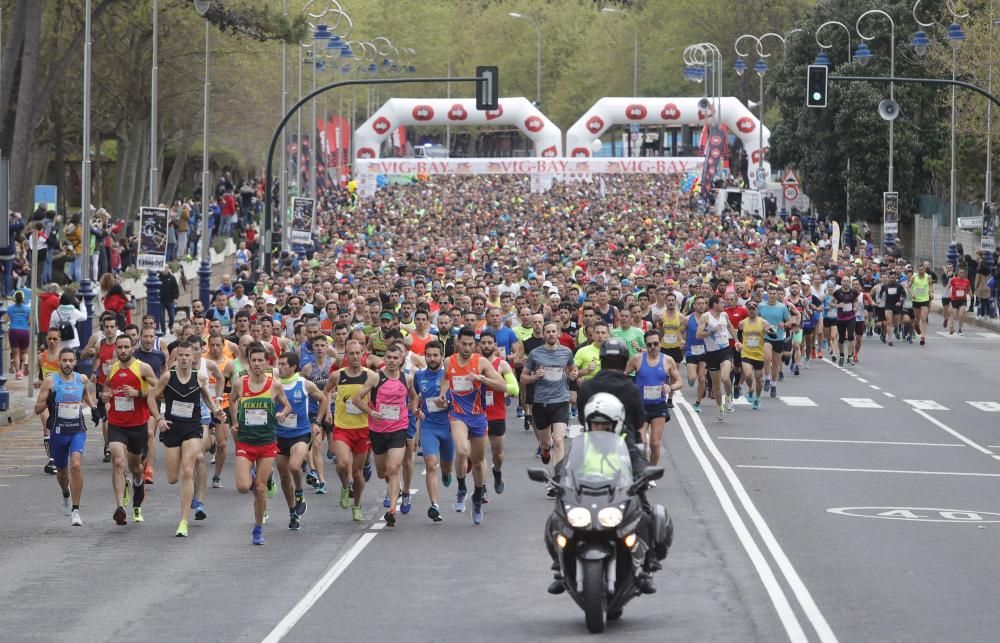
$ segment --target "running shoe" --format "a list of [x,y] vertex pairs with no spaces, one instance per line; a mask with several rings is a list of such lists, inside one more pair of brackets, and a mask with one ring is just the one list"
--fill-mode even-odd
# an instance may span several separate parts
[[266,509],[263,513],[262,525],[263,524],[267,524],[269,517],[267,510]]
[[925,337],[922,336],[921,335],[919,344],[923,347],[926,343]]
[[853,366],[854,364],[854,360],[852,357],[848,356],[846,359],[846,365],[849,366]]
[[336,464],[337,460],[336,454],[332,451],[328,451],[327,456],[329,460],[332,464]]
[[212,437],[212,441],[211,445],[208,450],[208,453],[213,456],[215,456],[217,451],[217,447],[213,431]]
[[64,516],[70,516],[72,512],[72,508],[71,499],[68,497],[64,497],[63,502]]
[[747,395],[746,396],[747,401],[752,404],[754,400],[754,396],[752,392],[753,391],[748,391]]
[[570,417],[574,419],[578,417],[578,411],[576,406],[571,406],[570,411]]
[[151,465],[147,463],[144,468],[143,477],[144,475],[144,484],[154,484],[154,479],[153,470]]
[[252,534],[252,545],[264,545],[263,527],[259,525],[253,527]]
[[478,503],[474,503],[474,506],[472,514],[473,524],[475,525],[479,525],[482,523],[484,516],[482,505],[484,503],[480,502]]
[[299,516],[303,516],[307,511],[308,506],[304,499],[303,495],[296,494],[295,499],[294,512]]
[[370,481],[372,474],[373,466],[370,460],[364,464],[363,469],[363,475],[365,482]]
[[442,471],[441,477],[443,486],[448,488],[452,483],[453,479],[453,475],[450,473],[446,474]]
[[109,463],[111,460],[111,456],[110,451],[107,445],[105,445],[104,450],[103,458],[102,462],[105,463]]
[[719,406],[721,407],[718,407],[718,411],[717,422],[722,423],[726,422],[725,421],[725,410],[723,406]]
[[395,526],[396,523],[395,514],[393,511],[385,511],[383,518],[387,526],[391,528]]
[[783,370],[780,370],[778,379],[779,381],[783,381],[784,379],[784,374]]
[[412,500],[410,494],[403,494],[401,497],[400,511],[404,514],[408,514],[412,507]]
[[389,508],[391,505],[391,501],[389,495],[388,490],[387,490],[382,503],[384,508]]
[[124,493],[123,492],[122,506],[125,507],[129,505],[131,484],[131,481],[126,474],[125,480]]
[[733,391],[732,398],[737,399],[741,397],[741,388],[739,385],[735,385]]
[[310,470],[308,462],[304,459],[303,460],[300,465],[301,472],[306,475],[310,474]]
[[800,366],[796,363],[793,368],[793,372],[795,376],[799,376],[800,374]]
[[113,517],[114,521],[120,526],[126,525],[126,519],[127,515],[125,510],[123,506],[119,506],[114,512]]
[[352,518],[354,522],[362,522],[364,519],[364,512],[360,507],[355,505],[352,510]]
[[541,454],[541,459],[542,463],[546,465],[550,462],[551,458],[551,449],[542,449]]
[[438,522],[442,522],[443,518],[441,516],[440,507],[436,504],[432,504],[427,511],[427,515],[429,519],[436,523]]
[[324,495],[328,493],[327,483],[324,481],[317,484],[315,490],[315,494],[320,495]]
[[213,464],[213,466],[216,462],[216,455],[214,454],[212,454],[210,459],[209,460],[209,464]]
[[735,409],[734,403],[732,397],[727,397],[725,405],[725,411],[729,413],[734,413]]
[[839,358],[839,366],[843,367],[845,364],[845,359],[843,355],[842,354]]
[[83,524],[79,509],[72,510],[71,525],[74,526],[82,526]]
[[516,417],[519,418],[524,418],[525,416],[524,409],[520,406],[518,406],[516,410]]
[[504,493],[505,486],[503,480],[501,471],[494,470],[494,490],[498,495]]
[[760,406],[760,400],[756,398],[755,398],[752,403],[752,409],[755,410],[759,410]]
[[347,487],[342,487],[340,495],[340,504],[341,508],[346,509],[350,508],[350,493]]
[[207,515],[204,504],[200,501],[196,501],[193,508],[195,511],[195,520],[201,521],[206,519]]
[[771,380],[769,379],[765,379],[763,385],[763,391],[767,393],[770,389],[771,385]]
[[43,471],[47,474],[53,475],[57,473],[57,469],[53,460],[55,459],[49,458],[47,464],[43,466]]
[[212,488],[222,488],[221,479],[219,476],[213,476],[212,481]]
[[133,507],[133,521],[137,523],[144,522],[143,512],[141,506],[139,507]]
[[699,402],[695,402],[692,407],[695,413],[701,413],[701,403]]
[[776,398],[777,396],[777,390],[776,386],[772,386],[770,392],[770,397],[772,398]]
[[958,336],[960,337],[964,337],[964,334],[962,330],[959,330],[957,333]]
[[188,537],[188,522],[185,520],[181,520],[178,525],[176,532],[176,537]]
[[485,504],[489,504],[489,502],[486,485],[484,484],[482,488],[482,503]]
[[297,530],[301,529],[301,524],[299,519],[299,515],[293,510],[290,514],[290,520],[288,526],[288,530]]
[[541,456],[541,447],[539,446],[540,447],[536,447],[535,457],[538,458],[542,457]]
[[314,487],[318,486],[318,478],[317,473],[314,469],[310,469],[306,474],[305,479],[307,484]]
[[886,336],[884,333],[880,333],[880,339],[883,344],[885,344],[887,340],[886,341]]
[[267,498],[273,498],[275,495],[277,486],[274,481],[273,476],[270,476],[267,481],[267,488],[266,492]]
[[456,502],[452,504],[454,511],[459,512],[464,512],[466,508],[465,501],[467,494],[467,490],[459,490],[456,497]]

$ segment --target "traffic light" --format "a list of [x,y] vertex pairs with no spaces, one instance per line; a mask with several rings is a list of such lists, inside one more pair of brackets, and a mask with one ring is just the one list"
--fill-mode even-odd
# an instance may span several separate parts
[[499,105],[499,91],[498,66],[480,66],[476,68],[476,75],[479,80],[476,84],[476,109],[480,111],[494,111],[498,109]]
[[827,104],[828,78],[828,69],[826,65],[809,65],[807,73],[807,99],[806,103],[807,107],[816,108],[825,108]]

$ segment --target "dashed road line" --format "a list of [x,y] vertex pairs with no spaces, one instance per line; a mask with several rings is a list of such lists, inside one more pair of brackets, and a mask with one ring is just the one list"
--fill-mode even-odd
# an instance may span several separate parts
[[737,465],[738,468],[749,469],[760,469],[783,470],[840,472],[871,473],[906,474],[981,477],[1000,477],[1000,473],[959,472],[908,470],[874,469],[823,467],[791,466],[767,465]]
[[963,448],[967,445],[952,443],[934,443],[860,440],[832,439],[791,438],[754,437],[744,436],[717,436],[717,439],[724,440],[757,441],[792,442],[801,443],[816,443],[849,444],[883,445],[890,446],[911,446],[934,447],[958,447]]

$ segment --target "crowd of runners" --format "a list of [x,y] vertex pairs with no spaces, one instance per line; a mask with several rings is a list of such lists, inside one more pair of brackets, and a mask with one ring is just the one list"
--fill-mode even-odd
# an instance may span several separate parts
[[[558,184],[546,193],[532,194],[528,177],[437,177],[382,189],[371,201],[332,193],[321,205],[314,248],[276,254],[269,273],[257,274],[249,261],[216,285],[208,308],[198,302],[163,335],[152,316],[127,326],[112,312],[95,321],[95,335],[82,346],[72,325],[53,320],[41,355],[36,413],[41,416],[51,460],[72,525],[81,525],[82,459],[88,426],[100,429],[112,479],[109,513],[118,525],[143,521],[142,506],[159,448],[165,452],[166,481],[181,485],[177,536],[188,536],[189,519],[206,520],[212,493],[230,475],[237,490],[253,497],[252,543],[263,544],[269,501],[281,488],[291,529],[300,529],[309,505],[305,494],[338,496],[338,507],[357,522],[365,521],[365,489],[374,483],[389,528],[412,509],[415,462],[421,458],[426,469],[427,519],[438,523],[470,506],[474,524],[484,521],[484,505],[504,492],[504,440],[509,428],[534,432],[540,461],[553,467],[562,459],[568,427],[577,423],[576,391],[601,370],[601,345],[615,338],[625,346],[645,411],[644,444],[652,465],[661,459],[664,429],[679,390],[696,411],[730,422],[738,397],[746,396],[747,412],[766,411],[768,400],[804,376],[810,362],[827,359],[846,367],[860,362],[863,342],[926,344],[934,283],[943,294],[948,328],[960,334],[970,290],[968,275],[947,269],[940,279],[926,267],[876,253],[870,243],[857,254],[832,242],[824,226],[806,231],[799,219],[715,211],[673,177],[606,176],[598,181]],[[69,291],[57,313],[82,310]]]

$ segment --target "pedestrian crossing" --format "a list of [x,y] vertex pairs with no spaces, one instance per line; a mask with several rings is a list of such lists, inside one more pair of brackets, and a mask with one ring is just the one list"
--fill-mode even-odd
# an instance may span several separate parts
[[[901,401],[914,409],[924,411],[950,411],[951,408],[934,400],[916,399],[902,399]],[[884,405],[871,398],[851,397],[837,398],[843,404],[856,409],[884,409]],[[776,399],[781,402],[783,406],[800,408],[819,407],[822,405],[809,397],[801,396],[783,396],[779,395]],[[1000,401],[964,401],[963,403],[983,412],[992,413],[1000,413]],[[734,400],[734,406],[751,406],[744,395]],[[762,401],[765,405],[774,401],[765,394]],[[703,404],[711,404],[711,400],[703,400]],[[831,405],[827,404],[827,409]]]
[[959,337],[946,331],[936,331],[936,334],[943,337],[959,340],[972,338],[973,339],[984,339],[996,341],[1000,341],[1000,334],[992,332],[975,332],[963,331],[963,336]]

